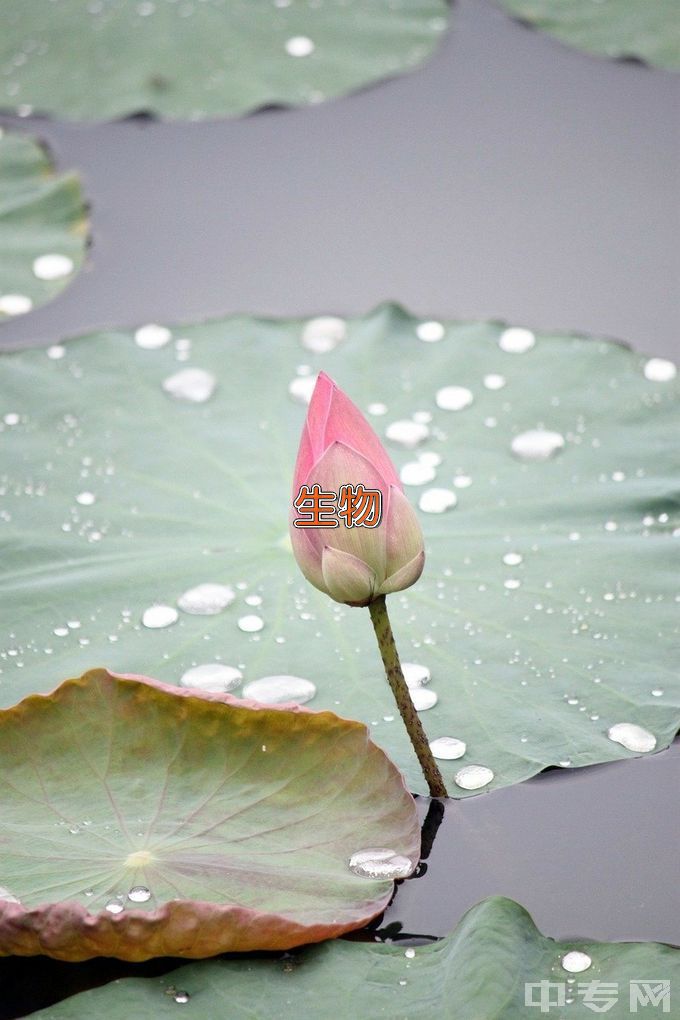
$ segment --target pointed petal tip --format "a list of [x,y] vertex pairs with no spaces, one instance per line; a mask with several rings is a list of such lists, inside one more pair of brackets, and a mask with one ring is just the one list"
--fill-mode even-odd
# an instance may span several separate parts
[[420,577],[424,568],[425,560],[425,551],[421,551],[403,566],[387,577],[381,586],[377,594],[386,595],[401,591],[413,585]]

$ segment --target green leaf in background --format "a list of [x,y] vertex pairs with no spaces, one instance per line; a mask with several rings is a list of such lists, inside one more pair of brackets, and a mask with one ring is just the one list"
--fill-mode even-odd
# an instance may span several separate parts
[[446,0],[324,0],[323,4],[284,0],[97,0],[61,0],[57,3],[18,3],[14,0],[0,0],[0,66],[12,68],[0,87],[0,108],[31,107],[38,111],[72,119],[101,120],[146,112],[169,118],[197,119],[241,114],[263,106],[316,103],[412,68],[429,57],[447,26],[450,9]]
[[[64,960],[81,960],[100,955],[132,960],[168,955],[198,958],[226,951],[280,949],[332,937],[365,924],[384,909],[394,889],[390,876],[405,878],[419,861],[420,833],[415,805],[395,767],[368,738],[364,727],[324,713],[236,704],[226,695],[178,692],[148,680],[93,671],[77,680],[67,681],[48,697],[33,697],[0,714],[0,844],[2,851],[0,902],[0,955],[48,955]],[[349,867],[357,851],[392,850],[386,865],[379,854],[381,878],[369,867],[370,877]]]
[[563,42],[587,52],[614,58],[637,58],[651,65],[672,70],[680,70],[680,13],[677,0],[500,0],[501,4],[514,16],[556,37]]
[[[574,1020],[592,1020],[594,1005],[610,1004],[606,1015],[617,1020],[631,1015],[631,1001],[639,1011],[662,1015],[665,998],[664,982],[670,982],[670,1005],[680,978],[680,952],[659,943],[606,944],[581,941],[557,942],[540,934],[524,909],[509,899],[496,897],[483,901],[467,913],[455,932],[438,942],[409,949],[395,945],[337,941],[306,949],[283,960],[215,960],[185,966],[163,977],[123,979],[73,997],[33,1015],[40,1020],[86,1020],[103,1016],[113,1020],[158,1020],[177,1016],[177,1002],[185,1004],[181,1014],[189,1020],[210,1020],[223,1016],[233,1020],[267,1020],[274,1016],[287,1020],[322,1020],[350,1015],[357,1020],[385,1018],[423,1020],[438,1016],[450,1020],[523,1020],[534,1015],[568,1016]],[[551,1008],[541,1011],[541,995]]]
[[560,334],[542,335],[489,322],[451,323],[419,319],[388,305],[364,318],[275,321],[238,317],[173,329],[151,324],[132,332],[114,331],[0,358],[0,488],[0,612],[6,635],[0,647],[0,700],[6,705],[94,666],[155,676],[165,682],[221,686],[260,700],[288,697],[334,711],[366,722],[417,792],[426,789],[383,675],[367,611],[336,605],[304,581],[293,559],[287,533],[294,460],[314,373],[323,367],[367,414],[403,472],[407,494],[420,509],[428,559],[420,582],[389,600],[395,636],[410,676],[431,674],[431,682],[416,693],[426,731],[435,746],[452,796],[512,784],[551,765],[580,766],[663,748],[680,727],[679,620],[678,378],[671,362],[646,358],[614,342]]
[[87,214],[78,176],[74,173],[57,175],[48,153],[37,140],[25,135],[5,132],[0,126],[0,322],[6,317],[21,314],[52,299],[70,283],[83,264],[88,227]]

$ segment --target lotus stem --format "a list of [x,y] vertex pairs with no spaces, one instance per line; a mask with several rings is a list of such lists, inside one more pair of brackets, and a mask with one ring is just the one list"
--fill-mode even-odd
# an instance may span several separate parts
[[447,791],[441,774],[432,754],[427,737],[412,701],[402,670],[388,615],[385,596],[381,595],[372,601],[368,606],[389,685],[391,689],[432,797],[448,797]]

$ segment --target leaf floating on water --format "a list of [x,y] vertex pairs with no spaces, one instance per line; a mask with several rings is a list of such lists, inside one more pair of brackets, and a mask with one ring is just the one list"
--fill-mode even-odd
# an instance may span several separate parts
[[[330,367],[367,410],[381,435],[399,422],[389,442],[398,471],[434,470],[436,478],[408,492],[424,531],[427,565],[417,586],[389,600],[402,658],[431,678],[438,702],[422,714],[430,742],[450,735],[468,748],[463,757],[439,757],[452,796],[471,796],[518,781],[548,766],[576,767],[631,754],[607,735],[620,722],[641,726],[663,749],[680,727],[680,680],[677,673],[680,591],[672,560],[679,536],[676,433],[680,428],[680,380],[649,369],[650,359],[617,344],[565,334],[515,333],[494,322],[441,322],[441,340],[422,342],[417,327],[428,321],[387,305],[363,318],[342,320],[342,340],[324,354],[307,350],[300,339],[312,319],[261,321],[241,316],[183,327],[155,323],[52,345],[65,351],[59,359],[34,349],[0,358],[0,392],[12,394],[0,416],[2,468],[0,614],[8,636],[0,644],[0,703],[7,704],[102,662],[122,673],[134,667],[174,684],[196,667],[226,664],[248,682],[283,675],[305,678],[317,688],[311,705],[363,720],[418,791],[423,789],[418,766],[400,726],[384,720],[395,712],[372,639],[354,609],[331,606],[297,575],[286,533],[292,471],[306,405],[290,399],[288,384]],[[194,407],[167,398],[160,385],[175,368],[178,339],[218,382],[211,400]],[[458,413],[436,407],[436,394],[449,380],[475,394],[475,402]],[[493,771],[493,783],[474,791],[453,782],[460,766],[478,763]],[[537,433],[529,460],[512,453],[512,440]],[[499,373],[506,384],[496,393],[482,382]],[[68,370],[74,363],[87,375],[88,388]],[[35,549],[26,575],[26,542]],[[127,894],[130,882],[111,892]]]
[[395,6],[393,0],[331,0],[303,4],[281,0],[212,0],[200,3],[171,0],[118,0],[114,3],[61,0],[57,3],[22,3],[0,0],[2,31],[0,35],[0,65],[4,70],[0,91],[0,109],[29,109],[77,120],[107,120],[143,113],[192,120],[242,114],[265,106],[313,104],[413,69],[430,57],[448,25],[450,10],[447,0],[414,0]]
[[[95,1017],[122,1020],[178,1020],[174,998],[179,988],[195,993],[196,1017],[205,1020],[223,1016],[226,1002],[230,1020],[247,1020],[275,1016],[284,1020],[321,1020],[348,1016],[348,991],[351,987],[351,1016],[359,1018],[389,1017],[428,1020],[434,1018],[518,1020],[540,1015],[541,992],[548,984],[552,1003],[560,993],[575,1000],[564,1007],[561,1014],[579,1020],[590,1020],[594,1014],[583,994],[571,994],[570,973],[581,974],[586,982],[596,979],[597,1004],[606,1003],[606,991],[624,992],[624,1012],[615,1012],[617,1020],[627,1015],[630,983],[659,990],[656,1012],[661,1017],[665,997],[662,981],[648,981],[643,975],[657,976],[670,983],[670,997],[680,978],[680,952],[660,943],[604,943],[566,940],[557,942],[539,932],[528,913],[518,903],[496,896],[471,908],[452,933],[437,942],[404,949],[403,945],[341,939],[303,949],[294,955],[295,966],[282,965],[281,959],[220,959],[185,965],[171,974],[174,984],[168,989],[167,978],[128,978],[78,995],[34,1015],[39,1020],[91,1020]],[[564,962],[590,960],[589,968],[564,969]],[[527,994],[535,1005],[526,1006]]]
[[[0,319],[22,315],[52,299],[71,283],[83,265],[88,228],[87,212],[79,178],[75,173],[57,175],[49,154],[39,141],[27,135],[6,132],[0,126]],[[50,356],[54,361],[62,354],[56,355],[54,347]]]
[[0,713],[0,772],[25,778],[0,790],[0,833],[2,877],[12,891],[0,890],[0,953],[47,954],[66,961],[101,955],[140,961],[160,954],[198,958],[222,952],[283,948],[335,936],[362,925],[385,908],[393,888],[387,872],[359,886],[346,865],[358,842],[389,841],[401,867],[412,871],[418,860],[420,833],[416,809],[397,769],[368,738],[365,727],[330,714],[270,708],[220,695],[168,687],[143,678],[119,677],[98,669],[65,683],[47,697],[32,697]]
[[498,0],[511,14],[568,44],[591,53],[612,58],[637,58],[652,65],[673,70],[680,70],[680,22],[676,0],[566,0]]

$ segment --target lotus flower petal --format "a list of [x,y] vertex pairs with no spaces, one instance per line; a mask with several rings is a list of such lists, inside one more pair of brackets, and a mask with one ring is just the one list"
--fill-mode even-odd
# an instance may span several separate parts
[[316,523],[301,510],[291,507],[290,529],[293,551],[304,575],[313,585],[338,601],[349,604],[366,604],[383,591],[395,591],[410,586],[420,575],[424,562],[423,539],[416,513],[404,495],[397,472],[376,434],[358,409],[327,375],[320,373],[310,403],[301,438],[294,474],[293,503],[305,485],[309,491],[316,485],[332,504],[344,485],[380,492],[381,514],[379,524],[370,527],[365,523],[347,522],[342,514],[328,514],[324,523]]
[[385,595],[408,588],[418,580],[423,570],[425,559],[424,551],[421,550],[415,557],[388,577],[383,582],[376,594]]
[[327,545],[323,550],[322,559],[323,578],[329,595],[336,601],[352,605],[367,605],[377,595],[376,573],[359,557]]
[[416,512],[400,488],[390,485],[389,498],[385,512],[386,516],[385,523],[386,559],[385,572],[388,577],[423,551],[423,536]]
[[[366,489],[378,490],[381,494],[384,515],[386,502],[389,498],[389,487],[375,470],[372,464],[361,455],[340,442],[336,442],[331,445],[313,468],[307,484],[318,483],[322,490],[337,493],[341,486],[363,484]],[[293,530],[306,530],[312,543],[321,555],[325,546],[330,545],[364,560],[380,579],[385,576],[385,528],[347,527],[344,520],[340,519],[336,528],[310,528]]]

